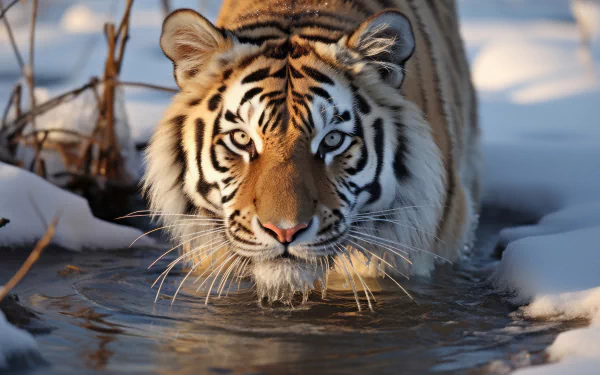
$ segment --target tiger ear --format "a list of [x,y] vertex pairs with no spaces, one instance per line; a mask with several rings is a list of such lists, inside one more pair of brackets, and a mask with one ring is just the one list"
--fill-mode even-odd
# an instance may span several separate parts
[[185,85],[191,81],[196,74],[206,67],[216,53],[229,49],[231,45],[231,40],[224,31],[220,30],[204,17],[191,9],[181,9],[170,14],[163,23],[160,45],[164,53],[174,63],[174,75],[178,85],[183,89]]
[[404,78],[404,66],[415,50],[415,38],[412,26],[407,17],[395,10],[386,10],[373,15],[365,21],[353,32],[349,36],[347,40],[347,46],[378,65],[380,73],[388,83],[396,87],[400,87]]

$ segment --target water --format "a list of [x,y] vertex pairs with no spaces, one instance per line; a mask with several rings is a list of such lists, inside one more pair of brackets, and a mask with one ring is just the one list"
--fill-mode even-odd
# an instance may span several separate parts
[[[36,336],[46,364],[14,373],[52,375],[111,373],[116,374],[320,374],[324,373],[347,374],[502,374],[512,368],[541,363],[546,360],[543,351],[560,332],[577,324],[524,320],[505,296],[495,293],[486,281],[494,264],[490,255],[498,228],[520,222],[516,214],[489,210],[479,231],[479,241],[472,261],[467,265],[443,268],[431,281],[416,279],[403,283],[416,300],[409,299],[390,282],[382,282],[383,291],[376,294],[375,312],[358,312],[352,293],[330,293],[324,302],[315,294],[307,304],[293,307],[259,307],[251,290],[243,288],[219,299],[214,296],[207,307],[204,303],[204,292],[196,293],[194,288],[184,288],[173,306],[168,298],[173,294],[184,275],[181,270],[168,278],[158,302],[154,303],[156,290],[149,287],[164,267],[148,271],[147,266],[161,253],[157,251],[128,251],[74,254],[52,251],[44,256],[17,291],[24,304],[38,312],[53,331]],[[22,261],[2,254],[0,274],[5,275]],[[72,264],[80,269],[62,276],[57,273]]]

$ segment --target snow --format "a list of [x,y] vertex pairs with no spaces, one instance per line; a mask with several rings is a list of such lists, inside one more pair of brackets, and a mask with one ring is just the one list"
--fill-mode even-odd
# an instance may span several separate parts
[[39,356],[37,352],[37,344],[34,338],[27,332],[17,328],[8,323],[2,311],[0,311],[0,370],[8,367],[9,360],[11,357],[35,354]]
[[[0,230],[0,247],[8,246],[30,245],[42,237],[46,230],[44,222],[49,223],[56,214],[61,215],[52,243],[70,250],[79,251],[86,249],[114,249],[127,248],[136,238],[142,234],[139,230],[103,221],[93,216],[87,202],[84,198],[61,189],[41,178],[20,168],[0,163],[0,216],[9,219],[10,223]],[[135,246],[149,246],[154,245],[154,241],[146,236],[136,242]],[[35,207],[39,208],[40,215]]]
[[[533,10],[540,2],[528,2],[528,16],[506,17],[510,12],[502,4],[524,4],[518,1],[497,3],[493,6],[464,0],[462,4],[463,30],[472,64],[473,77],[480,94],[484,158],[483,200],[486,204],[506,207],[540,219],[538,224],[504,229],[500,234],[500,242],[506,249],[491,279],[496,289],[510,293],[515,303],[527,304],[520,309],[520,314],[533,319],[560,320],[584,319],[591,326],[561,333],[547,351],[552,364],[519,370],[516,374],[597,374],[600,363],[600,230],[600,119],[600,57],[594,44],[590,50],[582,49],[580,32],[566,11],[569,5],[551,2],[545,19]],[[588,21],[600,13],[587,12]],[[595,9],[600,11],[600,2],[595,2]]]

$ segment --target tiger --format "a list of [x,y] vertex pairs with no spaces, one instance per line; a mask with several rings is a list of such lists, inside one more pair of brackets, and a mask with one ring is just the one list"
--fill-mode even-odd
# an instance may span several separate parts
[[216,24],[191,9],[176,10],[164,20],[160,42],[163,53],[173,62],[173,75],[179,89],[151,138],[145,154],[146,170],[142,186],[151,214],[160,221],[184,251],[170,266],[181,260],[190,262],[189,273],[203,271],[204,277],[226,279],[231,275],[251,279],[260,301],[290,303],[294,298],[327,289],[328,274],[344,276],[357,289],[368,289],[367,280],[415,275],[430,276],[438,264],[458,262],[468,256],[478,219],[480,162],[477,99],[460,33],[457,8],[454,0],[224,0]]

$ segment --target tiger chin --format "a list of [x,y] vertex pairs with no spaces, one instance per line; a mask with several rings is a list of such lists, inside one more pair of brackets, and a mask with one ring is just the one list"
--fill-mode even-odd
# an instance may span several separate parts
[[326,291],[329,274],[339,274],[369,298],[367,280],[404,275],[429,275],[438,263],[459,261],[465,256],[477,222],[479,186],[477,99],[470,80],[454,2],[410,0],[386,1],[297,0],[289,4],[279,1],[225,1],[216,26],[193,10],[176,10],[164,21],[160,45],[166,56],[173,62],[175,79],[180,89],[157,128],[147,149],[144,189],[152,214],[168,228],[174,240],[185,251],[179,260],[191,262],[190,272],[204,270],[200,276],[216,278],[251,277],[261,300],[289,302],[297,295],[307,296],[312,290]]

